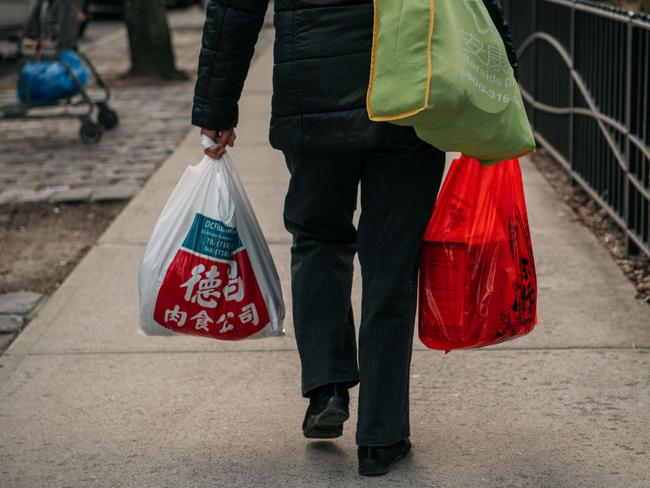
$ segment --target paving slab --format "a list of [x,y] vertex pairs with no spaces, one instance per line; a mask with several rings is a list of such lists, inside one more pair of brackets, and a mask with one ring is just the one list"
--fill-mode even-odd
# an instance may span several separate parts
[[[353,389],[351,417],[340,440],[311,442],[303,438],[299,429],[306,402],[300,398],[298,388],[299,366],[295,352],[239,352],[82,355],[29,355],[9,381],[0,385],[0,474],[5,485],[14,488],[41,486],[128,487],[217,487],[387,486],[504,488],[509,487],[591,488],[596,487],[645,488],[650,482],[650,411],[644,407],[650,400],[650,354],[646,351],[543,351],[535,352],[499,351],[443,354],[416,352],[411,375],[413,454],[384,479],[364,480],[356,474],[355,426],[357,389]],[[43,405],[58,405],[46,410]]]
[[25,320],[23,316],[14,314],[0,314],[0,334],[11,334],[19,331],[21,328]]
[[50,202],[55,204],[64,203],[77,202],[81,202],[89,200],[91,195],[94,191],[90,188],[76,188],[76,189],[60,191],[61,192],[54,192],[50,198]]
[[24,291],[18,291],[20,292],[15,292],[0,294],[0,314],[19,314],[23,315],[27,314],[35,308],[42,299],[43,295],[39,293]]

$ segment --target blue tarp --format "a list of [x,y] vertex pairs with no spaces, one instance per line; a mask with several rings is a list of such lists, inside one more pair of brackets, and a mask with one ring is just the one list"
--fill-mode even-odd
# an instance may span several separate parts
[[[20,71],[17,87],[18,99],[23,102],[29,101],[39,103],[55,101],[59,99],[70,97],[78,93],[79,89],[73,78],[61,61],[31,61],[24,64]],[[65,50],[60,53],[59,58],[68,64],[83,86],[88,86],[89,75],[78,54],[72,50]]]

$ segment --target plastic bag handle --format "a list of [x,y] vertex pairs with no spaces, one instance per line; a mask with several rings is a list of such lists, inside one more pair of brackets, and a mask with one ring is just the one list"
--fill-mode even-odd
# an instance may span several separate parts
[[217,144],[216,143],[213,139],[212,139],[204,134],[202,134],[201,137],[201,144],[204,149],[207,149]]

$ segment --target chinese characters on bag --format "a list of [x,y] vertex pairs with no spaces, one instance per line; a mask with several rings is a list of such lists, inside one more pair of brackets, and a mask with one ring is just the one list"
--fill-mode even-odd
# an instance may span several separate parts
[[[238,272],[238,266],[236,261],[230,261],[227,275],[224,281],[217,266],[213,265],[207,270],[205,264],[197,264],[192,268],[190,277],[179,286],[184,290],[183,298],[185,302],[199,305],[203,309],[189,318],[189,325],[198,331],[211,332],[210,327],[216,327],[219,334],[223,334],[234,330],[237,320],[240,324],[256,326],[260,323],[259,315],[255,303],[245,303],[240,307],[245,295],[244,283]],[[185,326],[188,321],[188,313],[183,308],[183,304],[177,304],[172,308],[166,309],[164,315],[165,323],[174,323],[179,327]],[[228,311],[220,314],[216,321],[210,317],[207,310],[218,308],[220,300],[237,303],[238,313]]]

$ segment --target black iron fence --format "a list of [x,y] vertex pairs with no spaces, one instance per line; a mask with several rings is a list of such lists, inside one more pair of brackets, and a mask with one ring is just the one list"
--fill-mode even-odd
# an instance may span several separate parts
[[611,216],[627,234],[630,251],[642,250],[650,256],[650,16],[626,11],[593,2],[569,0],[501,0],[519,47],[522,91],[538,143],[549,151],[570,173],[574,181],[585,189]]

